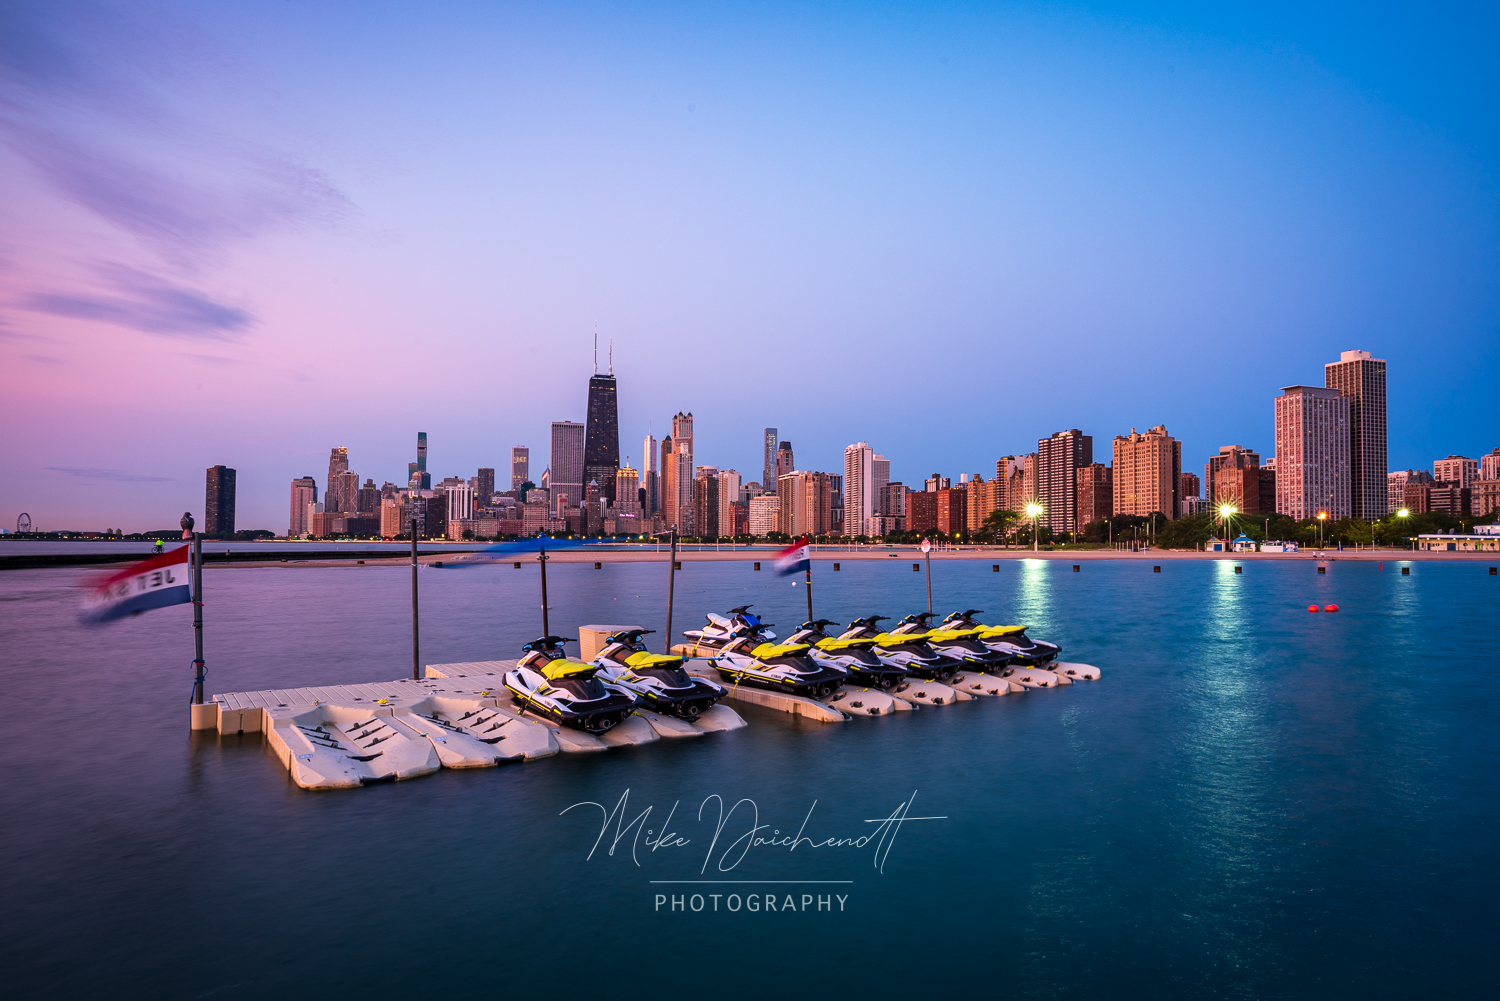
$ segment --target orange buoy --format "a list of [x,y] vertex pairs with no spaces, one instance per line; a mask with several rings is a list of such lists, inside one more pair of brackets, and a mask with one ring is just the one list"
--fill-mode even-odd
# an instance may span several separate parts
[[1324,607],[1324,611],[1329,613],[1336,612],[1340,609],[1337,604],[1329,604]]
[[1313,605],[1309,605],[1307,610],[1311,613],[1315,613],[1319,611],[1319,607],[1314,604]]

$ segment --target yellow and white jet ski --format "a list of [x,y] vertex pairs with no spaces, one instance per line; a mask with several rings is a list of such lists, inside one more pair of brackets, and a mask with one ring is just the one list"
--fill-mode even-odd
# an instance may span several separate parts
[[832,620],[822,619],[804,623],[788,637],[788,642],[810,645],[808,655],[814,662],[840,668],[849,673],[848,684],[885,690],[899,684],[906,676],[905,670],[882,660],[874,651],[875,641],[873,637],[848,639],[828,635],[824,627],[834,624]]
[[603,681],[597,675],[600,669],[597,665],[567,658],[562,648],[567,638],[547,635],[523,646],[524,654],[517,667],[503,675],[503,684],[511,693],[519,706],[560,724],[596,733],[608,730],[628,717],[640,702],[636,694],[621,686]]
[[599,668],[598,677],[607,684],[615,685],[636,695],[647,709],[689,720],[695,719],[727,694],[726,689],[712,681],[687,675],[684,657],[650,653],[641,638],[655,630],[633,629],[609,635],[604,647],[592,663]]
[[708,656],[721,677],[730,682],[821,699],[835,691],[849,679],[849,673],[841,668],[815,662],[808,654],[811,645],[803,643],[776,643],[769,627],[748,611],[749,605],[733,609],[728,617],[708,613],[709,624],[702,629],[683,632],[700,656]]
[[885,616],[868,616],[851,622],[848,630],[841,635],[839,639],[874,639],[874,653],[887,665],[899,668],[908,674],[931,681],[945,682],[965,666],[962,662],[937,652],[920,634],[909,633],[902,635],[881,631],[877,624]]

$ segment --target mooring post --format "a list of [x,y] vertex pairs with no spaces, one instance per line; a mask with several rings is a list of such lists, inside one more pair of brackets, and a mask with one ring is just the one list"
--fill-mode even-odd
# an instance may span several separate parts
[[543,630],[543,637],[551,636],[549,622],[546,571],[547,554],[544,547],[539,550],[538,560],[540,565]]
[[205,666],[203,648],[203,621],[202,558],[201,533],[194,532],[192,538],[194,627],[195,647],[195,659],[194,663],[195,677],[192,700],[193,705],[204,705],[204,678]]
[[669,590],[664,641],[664,653],[671,654],[673,605],[675,582],[675,575],[677,544],[677,537],[676,526],[671,529],[670,542],[669,569]]
[[418,553],[418,528],[414,511],[410,523],[411,545],[411,590],[412,612],[412,676],[414,680],[421,680],[421,671],[419,645]]
[[807,605],[808,621],[811,622],[813,618],[811,591],[811,560],[807,560],[807,568],[805,574],[805,582]]
[[932,612],[932,598],[931,579],[930,556],[930,551],[924,553],[924,559],[926,567],[926,576],[927,610],[930,616]]

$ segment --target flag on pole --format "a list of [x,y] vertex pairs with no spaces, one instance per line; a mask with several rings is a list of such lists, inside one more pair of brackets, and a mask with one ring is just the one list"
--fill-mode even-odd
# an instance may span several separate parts
[[810,570],[809,555],[809,537],[805,536],[776,554],[773,564],[776,571],[783,575],[789,575]]
[[100,623],[153,609],[192,601],[189,573],[190,546],[185,545],[176,549],[130,565],[89,585],[85,598],[82,618],[87,622]]

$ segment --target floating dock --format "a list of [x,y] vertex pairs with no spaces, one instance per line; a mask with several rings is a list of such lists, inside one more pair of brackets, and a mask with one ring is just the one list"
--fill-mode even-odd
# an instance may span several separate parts
[[[516,706],[501,677],[518,664],[514,660],[426,665],[423,679],[219,694],[208,704],[192,707],[192,728],[228,734],[263,732],[295,783],[306,789],[352,788],[371,783],[415,778],[445,768],[481,768],[564,753],[592,753],[668,739],[681,739],[745,727],[746,721],[727,704],[717,704],[692,722],[642,709],[600,735],[562,726]],[[708,659],[695,657],[689,644],[679,644],[672,651],[685,657],[687,673],[716,680],[728,689],[728,700],[749,703],[822,722],[844,722],[856,716],[884,715],[1055,686],[1099,678],[1100,671],[1092,665],[1058,662],[1043,670],[1006,667],[1000,674],[965,671],[943,684],[910,677],[888,690],[844,685],[825,700],[724,683]],[[625,626],[585,626],[581,631],[585,660],[601,650],[605,636]]]
[[511,660],[427,666],[425,679],[219,694],[194,717],[195,728],[217,729],[220,734],[263,732],[297,785],[310,789],[348,788],[376,782],[414,778],[447,768],[492,767],[506,761],[530,760],[559,753],[591,753],[667,739],[687,738],[744,727],[745,721],[729,706],[717,705],[692,722],[640,709],[613,729],[597,735],[565,727],[516,708],[500,677],[517,662]]

